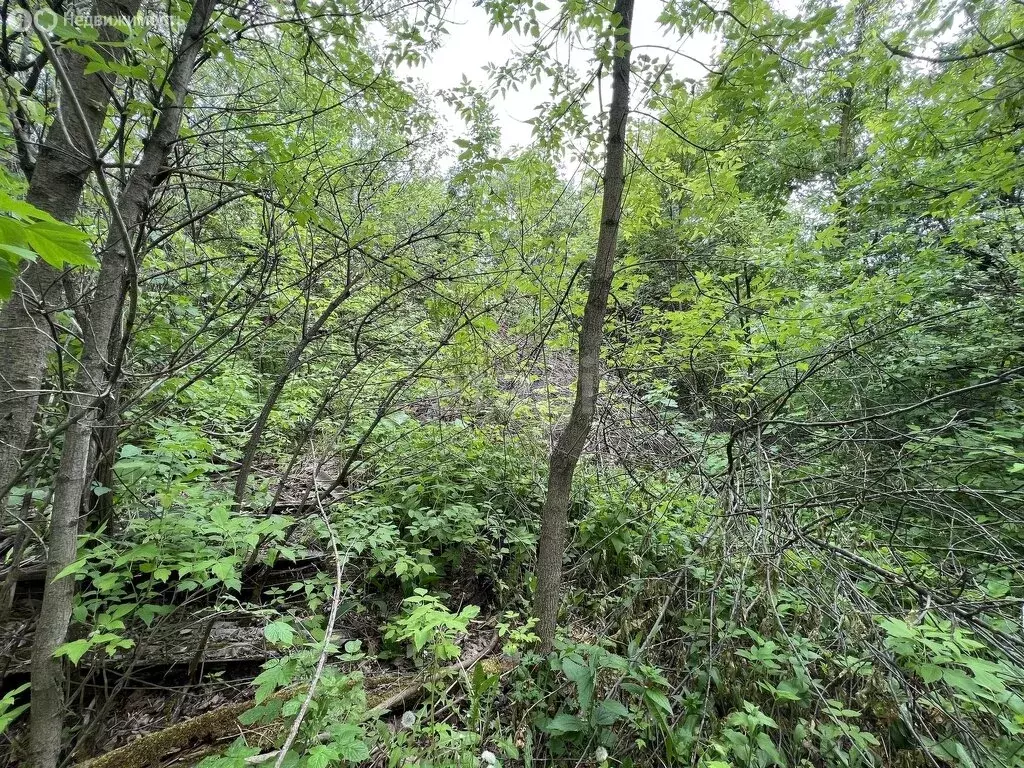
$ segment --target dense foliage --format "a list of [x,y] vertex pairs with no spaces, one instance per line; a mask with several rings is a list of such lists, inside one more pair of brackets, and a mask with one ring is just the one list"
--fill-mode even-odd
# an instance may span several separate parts
[[[431,2],[142,3],[96,0],[88,24],[62,6],[4,5],[0,39],[0,209],[0,765],[186,766],[699,766],[703,768],[1024,767],[1024,7],[1019,0],[815,0],[783,9],[766,0],[655,0],[667,35],[714,34],[717,48],[701,80],[674,78],[667,54],[635,49],[621,222],[603,342],[597,410],[571,495],[558,631],[550,654],[535,634],[536,558],[550,455],[575,400],[577,345],[600,228],[606,124],[591,114],[604,73],[623,58],[621,15],[599,3],[484,0],[473,10],[530,42],[521,55],[437,99],[410,72],[445,41],[445,6]],[[529,148],[503,148],[493,100],[531,79],[550,87]],[[462,121],[453,140],[441,102]]]

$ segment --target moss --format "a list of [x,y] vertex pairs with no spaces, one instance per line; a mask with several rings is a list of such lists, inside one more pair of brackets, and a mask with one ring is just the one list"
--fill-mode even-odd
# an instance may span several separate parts
[[[239,732],[243,727],[238,721],[239,716],[256,705],[252,699],[241,703],[227,705],[140,738],[133,742],[101,756],[79,764],[75,768],[150,768],[159,764],[171,753],[200,746]],[[378,715],[417,696],[423,688],[423,680],[414,675],[382,674],[363,681],[369,688],[367,705],[369,712]],[[457,662],[442,670],[440,674],[468,669],[485,657],[497,643],[496,634],[490,644],[468,663]],[[271,698],[287,698],[303,692],[305,686],[296,686],[276,692]]]
[[170,752],[224,737],[239,728],[238,717],[253,706],[252,700],[241,703],[228,705],[171,726],[160,731],[144,736],[129,744],[81,764],[77,768],[146,768],[161,761]]

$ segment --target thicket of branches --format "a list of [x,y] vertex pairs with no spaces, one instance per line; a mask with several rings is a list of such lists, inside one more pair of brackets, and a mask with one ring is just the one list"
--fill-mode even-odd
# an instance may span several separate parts
[[[529,45],[486,79],[434,95],[407,73],[444,43],[447,6],[435,2],[172,3],[96,0],[91,8],[3,4],[0,23],[0,498],[0,765],[302,765],[690,765],[710,768],[786,766],[1024,766],[1024,421],[1022,411],[1024,200],[1024,4],[983,0],[809,2],[785,11],[761,0],[658,2],[664,28],[681,39],[709,32],[719,41],[700,81],[673,77],[672,51],[629,44],[633,5],[484,1],[472,10]],[[493,98],[529,81],[551,86],[528,148],[503,148]]]

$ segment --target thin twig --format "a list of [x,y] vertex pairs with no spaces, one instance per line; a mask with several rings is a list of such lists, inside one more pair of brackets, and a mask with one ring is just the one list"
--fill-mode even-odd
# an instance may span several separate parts
[[[337,545],[337,540],[322,500],[318,485],[314,483],[314,493],[319,513],[327,528],[335,561],[336,581],[329,617],[317,666],[309,685],[305,698],[278,755],[273,768],[281,768],[287,754],[296,740],[304,718],[313,699],[328,658],[342,592],[344,568]],[[310,443],[311,454],[315,460],[315,447],[311,438]]]

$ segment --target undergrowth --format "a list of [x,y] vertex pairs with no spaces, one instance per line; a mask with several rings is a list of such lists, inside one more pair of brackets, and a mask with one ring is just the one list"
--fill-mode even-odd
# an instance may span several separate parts
[[[327,502],[328,517],[308,516],[299,527],[290,516],[233,511],[227,489],[208,479],[212,446],[180,439],[121,449],[121,467],[132,486],[111,490],[135,512],[119,536],[94,537],[73,569],[80,584],[75,625],[89,628],[60,649],[74,663],[131,653],[142,629],[173,623],[179,606],[204,602],[207,617],[242,617],[258,626],[276,654],[253,681],[255,705],[239,722],[285,734],[315,680],[315,693],[284,765],[321,768],[333,765],[443,766],[579,764],[629,766],[691,765],[713,768],[954,765],[992,768],[1023,765],[1024,678],[999,645],[997,624],[950,620],[906,590],[897,598],[872,574],[828,566],[806,542],[782,540],[783,530],[751,511],[723,518],[717,501],[696,491],[681,493],[686,481],[671,474],[649,477],[641,489],[628,475],[588,468],[573,516],[564,631],[550,656],[537,656],[527,615],[541,488],[530,461],[496,443],[492,429],[461,424],[427,428],[405,419],[404,427],[375,444],[348,495]],[[332,532],[338,543],[343,579],[337,583],[327,566],[293,582],[260,588],[254,575],[327,551]],[[265,738],[241,738],[203,768],[241,768],[270,748]],[[378,685],[391,669],[422,687],[391,711],[381,711]],[[14,693],[0,701],[0,728],[21,714]],[[496,634],[499,641],[473,666],[459,667]],[[842,530],[852,540],[871,532],[851,519]],[[329,636],[325,617],[335,602],[340,620]]]

